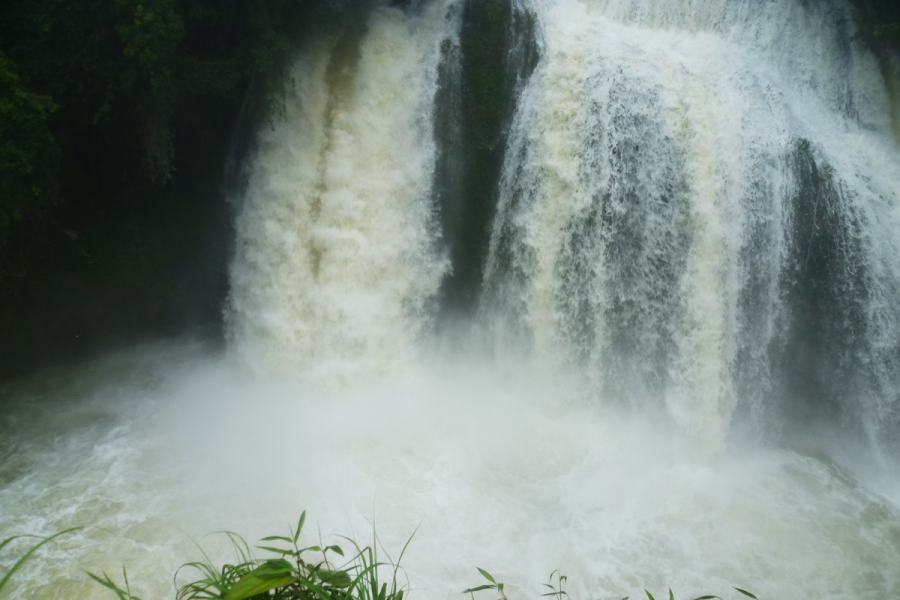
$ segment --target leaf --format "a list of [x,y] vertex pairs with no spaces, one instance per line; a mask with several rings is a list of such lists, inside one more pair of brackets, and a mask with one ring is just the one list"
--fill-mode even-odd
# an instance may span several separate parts
[[288,543],[293,543],[293,540],[291,538],[283,536],[269,536],[261,539],[260,541],[273,541],[277,540],[280,541],[284,541]]
[[320,569],[317,574],[323,582],[336,587],[348,587],[351,583],[351,577],[346,571],[338,570],[332,570]]
[[758,600],[758,598],[753,594],[743,589],[735,587],[734,589],[740,593],[744,595],[754,599],[754,600]]
[[645,589],[645,592],[649,599],[650,600],[655,600],[655,599],[651,593]]
[[[281,559],[270,561],[244,576],[224,595],[224,600],[244,600],[280,587],[284,587],[297,582],[297,578],[290,570],[290,563]],[[289,567],[286,573],[284,566],[277,563],[285,563]]]
[[416,534],[418,530],[421,525],[421,521],[416,528],[406,541],[398,557],[397,561],[394,565],[394,568],[392,584],[392,589],[397,589],[397,574],[399,566],[402,561],[405,554],[412,540]]
[[674,595],[670,587],[669,589],[669,600],[674,600]]
[[[83,529],[83,527],[76,527],[67,529],[45,538],[40,542],[28,550],[13,566],[0,581],[0,590],[2,590],[12,576],[39,548],[55,539],[56,538],[71,532]],[[5,545],[15,538],[4,540],[3,544]]]
[[480,568],[476,567],[479,572],[487,579],[493,583],[495,584],[497,583],[493,577],[486,571]]
[[280,574],[293,571],[294,565],[285,559],[269,559],[255,570],[257,572],[270,575]]
[[127,600],[126,592],[113,583],[109,576],[104,573],[105,579],[102,579],[90,572],[84,572],[96,582],[114,592],[120,600]]
[[295,551],[292,549],[282,549],[273,547],[263,546],[255,546],[258,548],[270,552],[283,555],[290,554],[294,554]]
[[296,543],[299,538],[302,529],[305,522],[306,516],[306,511],[304,510],[301,514],[298,525],[293,537],[293,542]]
[[471,593],[488,589],[495,589],[495,585],[493,585],[485,584],[474,588],[470,588],[463,591],[462,593],[466,594],[467,593]]
[[10,543],[15,540],[27,536],[19,535],[17,536],[13,536],[6,539],[1,542],[0,543],[0,551],[4,547]]
[[[315,593],[317,597],[324,598],[331,598],[331,593],[327,589],[320,586],[310,580],[301,577],[297,579],[297,582],[305,588],[307,588]],[[348,597],[350,592],[352,592],[352,589],[348,591]]]
[[326,546],[326,550],[330,550],[338,554],[343,557],[345,555],[344,554],[342,550],[339,546],[336,545]]
[[720,600],[722,599],[718,596],[712,595],[706,595],[693,599],[696,600],[709,600],[716,599]]

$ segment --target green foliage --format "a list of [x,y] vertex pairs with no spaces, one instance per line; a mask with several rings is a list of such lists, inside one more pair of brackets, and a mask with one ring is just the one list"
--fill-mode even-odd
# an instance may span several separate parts
[[[564,585],[567,581],[567,577],[558,570],[551,572],[548,583],[541,584],[550,590],[540,596],[554,598],[558,600],[568,599],[569,595],[564,589]],[[499,600],[508,600],[504,590],[504,584],[496,580],[490,573],[483,569],[477,568],[480,573],[488,582],[465,590],[461,593],[471,594],[473,600],[475,592],[492,589],[497,591],[500,595]],[[758,600],[755,595],[743,589],[734,587],[734,590],[747,597]],[[711,600],[715,599],[722,600],[718,595],[703,595],[692,600]],[[649,590],[643,590],[649,600],[657,600]],[[675,600],[675,596],[671,588],[667,591],[669,600]],[[621,600],[629,600],[628,596]]]
[[138,68],[127,75],[134,80],[144,74],[149,76],[151,87],[164,86],[174,77],[175,59],[185,32],[184,24],[176,12],[173,0],[113,0],[120,19],[115,29],[121,41],[124,56],[133,61],[131,68]]
[[[175,600],[403,600],[409,586],[399,584],[400,564],[415,533],[405,543],[396,562],[379,560],[377,535],[373,528],[373,540],[370,546],[362,547],[350,538],[339,536],[353,547],[353,556],[338,566],[333,561],[335,556],[345,559],[344,550],[338,545],[321,544],[301,547],[300,538],[306,521],[306,511],[302,511],[296,528],[290,528],[288,536],[272,535],[259,541],[278,544],[255,546],[279,558],[257,559],[247,542],[238,534],[228,531],[222,532],[231,542],[237,561],[218,568],[198,544],[203,560],[185,564],[180,568],[197,571],[201,577],[178,588]],[[0,542],[0,551],[19,538],[36,538],[41,541],[29,549],[0,580],[0,593],[12,576],[38,549],[59,537],[84,528],[74,527],[47,537],[33,536],[13,536]],[[122,600],[142,600],[131,593],[127,572],[123,566],[123,588],[104,572],[101,576],[88,572],[88,576]],[[471,594],[473,600],[476,592],[494,589],[499,595],[498,600],[508,600],[504,590],[506,586],[485,569],[476,567],[486,583],[463,590],[463,594]],[[568,600],[569,594],[563,589],[568,577],[557,570],[551,573],[545,587],[549,590],[539,596],[558,600]],[[744,596],[757,600],[755,595],[741,588],[732,588]],[[722,600],[718,595],[704,595],[693,600]],[[382,580],[383,567],[391,573],[389,581]],[[649,600],[656,600],[650,591],[644,590]],[[675,600],[674,592],[668,589],[669,600]],[[310,554],[317,555],[314,559],[307,558]]]
[[[226,161],[240,162],[240,150],[257,124],[283,104],[283,74],[293,46],[318,19],[339,14],[325,10],[326,0],[5,0],[0,3],[0,340],[0,377],[25,371],[40,362],[60,360],[138,335],[169,335],[186,326],[185,308],[205,326],[219,327],[225,284],[225,258],[209,258],[228,235],[228,210],[220,196]],[[182,271],[201,261],[215,282],[185,282]]]
[[174,155],[170,127],[170,118],[178,93],[178,57],[185,32],[184,24],[176,11],[173,0],[114,0],[118,20],[115,29],[120,41],[125,62],[121,76],[123,87],[136,102],[143,117],[141,125],[141,135],[144,148],[144,169],[151,180],[164,181],[171,177]]
[[140,598],[131,594],[126,570],[123,566],[123,577],[125,588],[121,589],[105,572],[102,578],[94,574],[88,572],[87,575],[95,581],[113,592],[120,600],[141,600]]
[[499,593],[502,600],[508,600],[504,591],[504,584],[496,581],[496,579],[489,573],[485,570],[479,567],[476,567],[479,572],[489,583],[469,588],[463,591],[463,593],[471,594],[474,600],[474,592],[490,589],[496,590]]
[[[232,532],[224,532],[231,542],[237,558],[236,564],[227,564],[219,569],[202,549],[204,560],[186,564],[181,568],[196,571],[199,575],[198,579],[178,588],[176,600],[296,600],[403,600],[406,590],[398,584],[399,564],[409,543],[408,539],[396,563],[379,561],[377,537],[373,534],[372,546],[361,547],[351,539],[343,538],[354,547],[354,556],[340,565],[334,564],[334,556],[344,557],[344,550],[338,545],[317,545],[301,547],[299,542],[306,516],[304,510],[296,528],[291,530],[289,536],[268,536],[262,542],[279,542],[279,546],[256,546],[280,558],[256,559],[248,544],[238,535]],[[93,579],[116,594],[120,600],[141,600],[130,593],[126,575],[124,590],[107,576],[101,577],[88,573]],[[381,577],[382,567],[387,567],[391,574],[390,581],[383,581]],[[315,559],[308,558],[309,554],[318,555]]]
[[893,38],[895,39],[900,38],[900,23],[893,23],[889,24],[883,24],[876,27],[872,32],[872,36],[876,38]]
[[179,161],[172,123],[177,119],[201,128],[229,128],[216,114],[197,112],[198,98],[232,103],[232,119],[243,104],[248,104],[261,116],[278,100],[277,96],[291,41],[310,2],[299,0],[103,0],[5,0],[0,6],[0,241],[10,224],[30,217],[39,200],[49,207],[59,187],[69,199],[79,186],[60,186],[60,163],[74,174],[83,153],[94,153],[93,160],[105,163],[108,178],[122,178],[125,190],[132,184],[159,184],[171,180]]
[[[552,572],[549,578],[549,582],[542,585],[551,591],[541,594],[541,597],[552,597],[557,599],[555,600],[563,600],[564,595],[567,599],[569,597],[568,593],[563,590],[563,585],[567,580],[567,576],[563,575],[557,570]],[[557,581],[556,585],[553,584],[554,575],[556,577]]]
[[50,97],[28,92],[24,87],[15,64],[0,49],[0,244],[11,225],[48,204],[54,197],[54,184],[57,166],[56,147],[48,126],[48,116],[57,108]]

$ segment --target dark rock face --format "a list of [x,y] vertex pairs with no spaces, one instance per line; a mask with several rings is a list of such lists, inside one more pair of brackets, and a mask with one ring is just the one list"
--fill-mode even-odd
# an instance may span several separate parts
[[452,273],[445,281],[442,292],[444,315],[464,315],[474,312],[480,294],[483,269],[497,197],[497,189],[505,154],[508,131],[519,91],[536,66],[539,58],[534,15],[517,7],[509,0],[468,0],[462,7],[462,23],[458,44],[445,44],[436,109],[436,132],[441,153],[436,174],[436,191],[444,225],[444,235],[452,259]]

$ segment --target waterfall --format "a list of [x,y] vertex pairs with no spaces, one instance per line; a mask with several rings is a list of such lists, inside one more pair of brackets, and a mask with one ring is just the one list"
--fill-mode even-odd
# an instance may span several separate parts
[[248,188],[237,221],[237,247],[232,267],[232,288],[228,313],[232,345],[259,373],[303,372],[313,379],[332,381],[374,376],[399,368],[415,355],[418,339],[434,313],[428,308],[448,267],[439,245],[431,194],[435,155],[432,116],[441,44],[452,33],[447,16],[452,2],[444,0],[405,10],[382,5],[335,33],[317,35],[299,54],[292,69],[283,113],[260,131],[257,152],[250,168]]
[[873,439],[887,441],[897,424],[900,332],[900,206],[900,159],[891,114],[896,108],[876,58],[854,37],[853,12],[847,2],[535,0],[532,7],[540,23],[542,59],[519,101],[500,185],[499,204],[485,270],[482,312],[503,340],[527,345],[541,361],[581,372],[596,399],[664,411],[681,429],[721,444],[738,414],[742,425],[777,434],[792,417],[816,418],[829,411],[844,425],[866,430]]
[[368,381],[415,364],[440,313],[458,314],[438,335],[453,335],[464,319],[478,324],[497,349],[578,379],[579,395],[599,404],[623,405],[665,416],[680,428],[721,448],[735,424],[757,435],[779,438],[798,423],[831,422],[889,446],[900,419],[900,238],[896,68],[855,38],[854,11],[845,0],[775,2],[543,0],[479,3],[445,0],[374,8],[305,43],[291,71],[284,111],[261,130],[239,216],[228,317],[232,347],[259,372],[298,374],[319,382]]
[[[205,341],[162,341],[0,386],[0,538],[85,527],[41,548],[11,579],[10,598],[95,598],[99,591],[82,571],[127,575],[134,594],[162,598],[197,574],[184,563],[237,564],[230,531],[241,533],[258,558],[273,558],[256,541],[285,532],[308,509],[303,545],[349,544],[341,533],[403,562],[397,579],[415,599],[450,598],[479,581],[476,565],[498,576],[511,600],[546,596],[547,573],[563,574],[572,599],[659,596],[738,598],[737,586],[771,600],[806,598],[900,598],[900,59],[872,51],[857,37],[856,14],[847,0],[344,0],[308,17],[315,27],[301,36],[278,109],[258,128],[237,210],[226,350]],[[0,552],[0,567],[8,569],[33,541],[24,537]]]

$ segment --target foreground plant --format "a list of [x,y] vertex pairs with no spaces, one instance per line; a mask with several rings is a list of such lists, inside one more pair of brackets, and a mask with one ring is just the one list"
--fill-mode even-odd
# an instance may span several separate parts
[[102,578],[92,573],[88,572],[87,573],[92,579],[101,585],[113,591],[120,600],[141,600],[140,598],[131,594],[126,570],[123,565],[123,576],[125,588],[121,589],[105,572]]
[[[195,571],[201,576],[197,580],[177,588],[176,600],[404,600],[408,585],[398,585],[399,565],[412,538],[408,539],[396,561],[379,562],[377,536],[373,535],[373,545],[362,548],[352,539],[342,536],[353,548],[354,556],[338,567],[332,562],[335,555],[344,560],[344,550],[338,545],[321,545],[301,547],[299,541],[306,517],[304,510],[295,529],[290,530],[290,536],[271,536],[263,538],[262,542],[278,542],[279,545],[262,545],[255,548],[280,556],[264,560],[254,558],[252,549],[242,537],[232,532],[222,532],[229,538],[238,561],[218,568],[198,544],[205,560],[184,564],[175,575],[176,580],[182,568]],[[103,577],[87,573],[97,582],[116,594],[119,600],[141,600],[130,592],[127,575],[123,567],[124,590],[104,573]],[[560,600],[569,600],[569,594],[563,589],[568,577],[555,570],[544,587],[550,590],[540,596]],[[477,591],[494,590],[500,594],[498,600],[508,600],[502,582],[498,582],[487,570],[477,568],[487,583],[467,589],[462,593],[474,595]],[[382,567],[387,567],[391,573],[390,581],[382,581],[380,577]],[[733,588],[739,593],[754,600],[758,600],[754,594],[739,588]],[[693,600],[722,600],[720,596],[704,595]],[[668,600],[675,600],[674,592],[668,589]],[[649,591],[644,590],[648,600],[656,600]]]
[[0,552],[17,539],[33,538],[42,540],[27,550],[0,580],[0,593],[11,579],[14,573],[40,548],[45,545],[54,541],[55,539],[72,532],[82,529],[82,527],[76,527],[61,531],[53,535],[45,537],[33,535],[21,535],[9,537],[0,542]]
[[[569,595],[564,589],[564,584],[567,580],[567,576],[563,575],[557,570],[552,572],[549,578],[549,582],[542,585],[551,591],[541,594],[541,597],[551,597],[559,600],[568,599]],[[463,594],[471,594],[473,600],[475,592],[491,589],[496,590],[500,595],[499,600],[508,600],[504,590],[504,584],[497,581],[487,570],[476,568],[489,583],[463,590]],[[754,594],[743,589],[735,587],[734,590],[747,597],[758,600]],[[722,600],[721,596],[711,595],[703,595],[693,600],[711,600],[715,599]],[[668,591],[668,600],[676,600],[671,587]],[[649,590],[644,590],[648,600],[656,600]],[[628,596],[621,600],[629,600]],[[554,577],[557,582],[554,584]]]
[[[397,563],[378,561],[377,539],[369,546],[362,548],[353,540],[342,536],[354,549],[354,557],[340,566],[335,566],[328,554],[344,557],[344,550],[338,545],[300,547],[299,540],[306,518],[305,510],[291,536],[268,536],[262,542],[281,542],[289,547],[261,546],[256,547],[281,557],[263,560],[254,558],[252,550],[242,537],[232,532],[225,532],[232,544],[238,559],[237,564],[226,564],[219,570],[202,549],[204,560],[185,564],[182,568],[199,572],[201,578],[177,588],[176,600],[403,600],[404,590],[398,584],[399,563],[411,539],[404,546]],[[104,573],[102,577],[87,573],[96,581],[116,594],[120,600],[141,600],[130,593],[124,569],[125,589],[121,588]],[[391,568],[392,576],[389,582],[380,580],[380,566]],[[309,560],[308,554],[321,555],[320,559]]]

